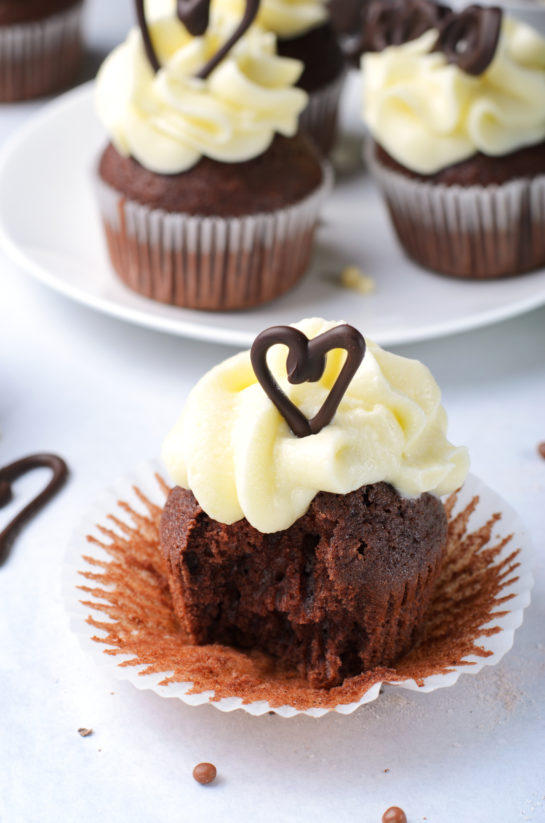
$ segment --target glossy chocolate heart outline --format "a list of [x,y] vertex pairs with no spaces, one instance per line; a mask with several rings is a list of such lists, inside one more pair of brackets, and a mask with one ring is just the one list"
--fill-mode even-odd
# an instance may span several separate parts
[[[300,438],[316,434],[331,422],[343,397],[365,354],[366,346],[364,337],[352,326],[343,323],[309,340],[303,332],[291,326],[273,326],[260,333],[255,339],[250,352],[251,362],[256,376],[264,391],[283,417],[294,434]],[[274,378],[267,364],[267,353],[270,347],[277,344],[284,344],[289,348],[286,364],[289,383],[318,382],[324,373],[327,353],[334,349],[343,349],[348,353],[345,362],[328,396],[314,417],[309,420],[284,393]]]
[[[195,76],[200,79],[206,80],[212,72],[231,50],[236,43],[245,33],[257,16],[261,0],[246,0],[244,13],[239,24],[227,40]],[[207,30],[209,23],[211,0],[177,0],[176,14],[192,36],[202,36]],[[152,42],[145,14],[145,0],[135,0],[137,18],[141,33],[146,54],[155,74],[161,69],[161,65]]]
[[8,556],[11,544],[23,524],[62,487],[68,475],[68,469],[64,460],[57,455],[45,453],[41,453],[22,458],[0,469],[0,509],[12,500],[12,491],[11,484],[26,473],[35,469],[44,467],[52,470],[53,474],[47,486],[26,505],[5,527],[0,533],[0,566],[4,563]]
[[357,61],[363,53],[381,51],[390,46],[397,46],[415,39],[428,30],[438,29],[438,36],[432,51],[443,53],[449,63],[456,65],[462,71],[473,76],[482,75],[491,63],[497,50],[503,14],[501,7],[474,4],[459,12],[455,12],[449,6],[428,0],[368,0],[362,11],[362,33],[347,50],[348,57]]

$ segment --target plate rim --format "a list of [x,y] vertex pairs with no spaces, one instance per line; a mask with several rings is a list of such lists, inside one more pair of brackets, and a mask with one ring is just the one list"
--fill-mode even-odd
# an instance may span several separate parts
[[[32,277],[54,291],[84,306],[131,324],[173,335],[202,341],[235,346],[250,346],[255,336],[255,331],[218,326],[214,322],[214,318],[222,315],[243,316],[244,312],[216,313],[198,312],[199,317],[209,316],[211,321],[197,322],[189,317],[170,318],[156,314],[145,306],[139,307],[125,305],[116,298],[104,297],[74,285],[53,273],[44,265],[35,260],[15,238],[0,214],[0,246],[11,261]],[[508,300],[503,306],[483,309],[472,315],[427,325],[423,328],[388,330],[374,334],[375,341],[383,346],[393,346],[421,342],[475,330],[519,316],[545,305],[545,286],[541,292],[516,300]],[[92,98],[95,81],[91,80],[64,93],[47,103],[11,134],[0,149],[0,193],[4,174],[13,156],[20,151],[20,145],[42,127],[75,104]],[[195,315],[195,310],[179,308],[180,312]],[[470,288],[473,284],[468,282],[466,287]],[[137,295],[142,301],[147,298]]]

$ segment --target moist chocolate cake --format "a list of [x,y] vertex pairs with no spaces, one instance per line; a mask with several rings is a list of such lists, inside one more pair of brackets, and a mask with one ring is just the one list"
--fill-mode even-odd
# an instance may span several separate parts
[[535,145],[527,146],[501,156],[492,156],[478,152],[467,159],[448,166],[435,173],[426,175],[420,174],[396,161],[379,143],[374,146],[375,156],[381,165],[412,179],[449,186],[481,186],[498,185],[522,178],[532,178],[539,174],[545,174],[545,140]]
[[161,544],[168,563],[170,585],[176,613],[196,645],[217,643],[245,649],[258,648],[278,658],[283,666],[300,671],[313,687],[331,687],[376,665],[390,665],[414,643],[420,623],[431,598],[448,527],[441,500],[427,492],[414,499],[401,497],[391,485],[380,481],[345,495],[318,493],[306,513],[287,530],[266,534],[259,532],[244,519],[228,526],[211,519],[202,509],[191,492],[176,486],[170,494],[161,519]]
[[121,156],[111,143],[107,146],[100,160],[99,173],[102,180],[131,200],[156,209],[205,216],[224,216],[231,217],[275,211],[302,200],[321,185],[323,174],[321,164],[315,149],[304,135],[299,134],[291,138],[276,135],[269,149],[258,157],[239,163],[224,163],[203,156],[193,168],[178,174],[160,175],[148,170],[133,158]]

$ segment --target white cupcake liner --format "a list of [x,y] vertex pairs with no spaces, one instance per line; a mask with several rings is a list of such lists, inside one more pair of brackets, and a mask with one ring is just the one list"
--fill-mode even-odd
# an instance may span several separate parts
[[112,263],[120,278],[132,289],[149,298],[189,308],[215,310],[230,310],[250,307],[273,299],[289,289],[303,276],[311,255],[314,233],[321,207],[333,184],[333,175],[329,165],[324,161],[322,183],[309,196],[294,204],[272,212],[238,217],[217,217],[170,213],[128,200],[96,175],[98,200]]
[[37,21],[0,26],[0,101],[11,101],[38,97],[57,90],[66,85],[71,81],[79,65],[82,53],[81,31],[83,0],[65,10]]
[[[194,694],[188,693],[192,686],[192,682],[160,684],[171,672],[140,674],[146,666],[122,666],[122,662],[132,659],[133,655],[111,655],[113,648],[93,640],[93,636],[106,636],[86,621],[91,613],[90,607],[81,601],[90,597],[78,588],[86,583],[80,572],[89,568],[82,555],[105,561],[109,557],[101,547],[86,540],[87,534],[101,537],[96,524],[108,524],[108,516],[114,514],[124,523],[130,524],[130,516],[117,505],[121,499],[141,513],[148,513],[135,491],[136,486],[152,503],[163,505],[164,495],[157,483],[156,474],[165,475],[164,468],[158,461],[151,461],[140,466],[106,491],[87,513],[77,528],[68,546],[63,572],[62,589],[72,628],[85,651],[91,654],[97,663],[106,666],[116,678],[130,681],[137,689],[149,689],[163,697],[176,698],[189,705],[211,704],[222,711],[241,709],[253,715],[261,715],[273,711],[286,718],[300,714],[319,717],[333,711],[348,715],[360,706],[377,698],[384,682],[377,682],[355,702],[340,704],[333,708],[313,707],[301,710],[289,705],[272,706],[265,700],[248,703],[235,696],[214,701],[213,689]],[[427,692],[453,685],[463,673],[476,674],[486,666],[497,664],[514,643],[514,631],[522,624],[524,608],[529,604],[533,579],[531,568],[533,554],[529,537],[517,515],[505,501],[477,478],[470,475],[459,495],[453,513],[462,512],[476,495],[480,500],[470,519],[469,528],[472,532],[484,525],[496,513],[501,513],[501,519],[494,524],[491,541],[483,549],[513,535],[492,563],[498,565],[518,548],[516,571],[510,571],[510,579],[495,600],[504,612],[479,629],[483,632],[474,642],[490,656],[469,656],[464,658],[466,665],[455,666],[446,673],[425,677],[417,683],[414,679],[385,683],[387,687]],[[498,628],[497,634],[488,634],[490,628]],[[108,620],[100,613],[100,620]]]
[[300,129],[310,136],[318,147],[325,155],[329,154],[336,140],[339,103],[347,72],[343,70],[332,82],[322,88],[310,93],[308,104],[299,117]]
[[524,272],[545,265],[545,174],[531,178],[519,178],[499,185],[471,186],[448,185],[416,180],[383,166],[375,157],[373,141],[368,141],[366,149],[366,158],[371,171],[385,198],[400,242],[411,257],[426,267],[441,272],[458,276],[483,278],[505,276]]

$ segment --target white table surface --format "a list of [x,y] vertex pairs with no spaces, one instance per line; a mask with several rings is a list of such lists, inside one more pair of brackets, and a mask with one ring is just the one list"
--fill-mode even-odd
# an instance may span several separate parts
[[[545,598],[543,540],[545,528],[545,461],[536,453],[537,444],[545,439],[545,308],[475,332],[395,349],[429,364],[442,388],[453,442],[469,445],[473,472],[510,501],[527,525],[536,546],[536,582],[532,602],[510,652],[499,665],[429,695],[386,689],[377,701],[348,716],[283,719],[276,716],[252,717],[240,711],[226,715],[209,706],[193,708],[115,680],[84,655],[69,629],[59,590],[65,544],[84,510],[115,479],[157,452],[197,377],[233,350],[151,332],[101,315],[73,303],[31,280],[0,256],[0,466],[38,450],[56,451],[68,460],[72,473],[66,488],[22,531],[7,565],[0,570],[0,814],[1,823],[128,821],[154,823],[217,821],[379,823],[383,811],[393,803],[405,808],[410,823],[545,821]],[[112,11],[112,0],[89,0],[87,32],[90,45],[99,53],[120,39],[131,17],[128,0]],[[2,141],[42,103],[6,106],[0,110],[0,137]],[[216,763],[220,777],[212,787],[199,787],[190,776],[193,766],[202,759]],[[16,485],[19,502],[42,484],[46,474],[38,471]],[[80,738],[77,728],[92,727],[92,736]],[[13,510],[0,511],[0,528]]]

